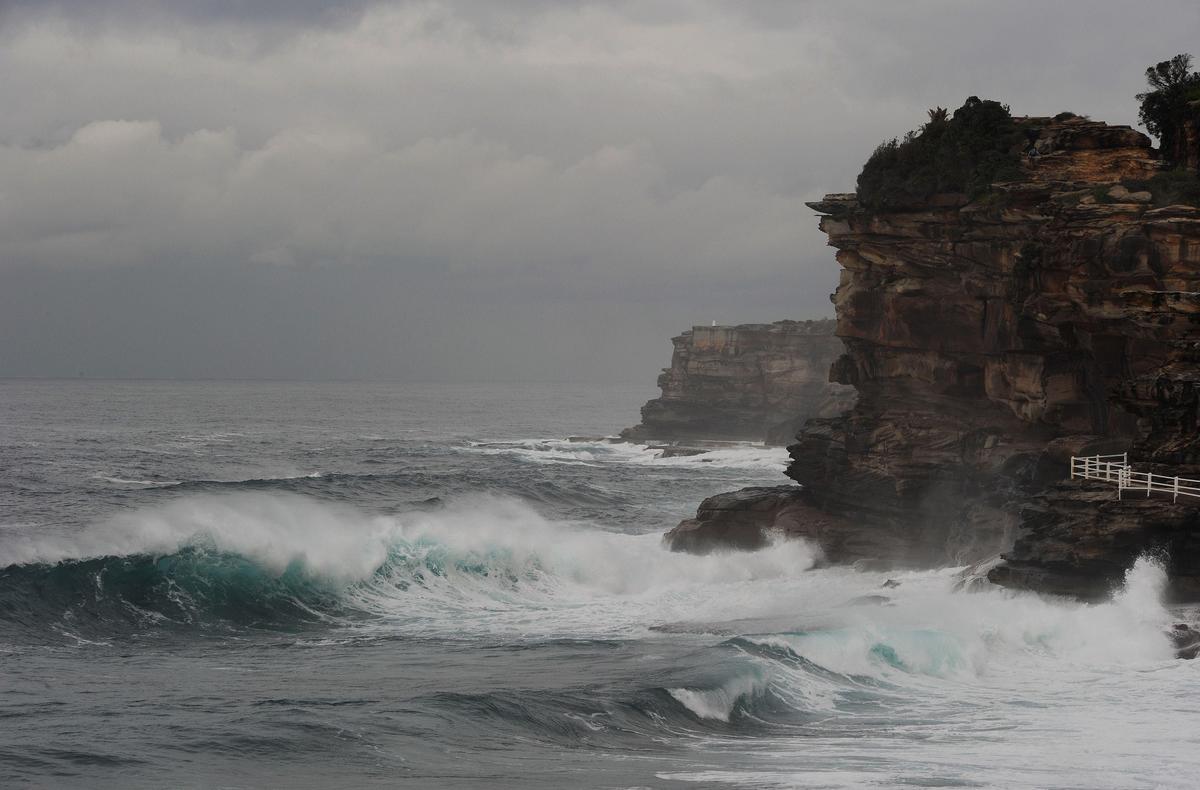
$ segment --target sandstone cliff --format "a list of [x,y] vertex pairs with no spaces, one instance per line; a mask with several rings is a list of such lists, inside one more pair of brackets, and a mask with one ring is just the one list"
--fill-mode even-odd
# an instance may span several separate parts
[[851,405],[854,389],[829,382],[828,371],[832,362],[844,351],[834,333],[834,320],[792,321],[732,326],[697,326],[672,340],[674,347],[671,364],[658,378],[662,396],[644,404],[641,424],[622,433],[623,438],[636,441],[653,440],[708,439],[763,441],[774,444],[788,444],[808,416],[833,416]]
[[836,294],[837,331],[847,348],[831,369],[833,379],[858,390],[857,405],[843,416],[809,420],[791,447],[788,475],[805,488],[771,500],[766,526],[784,510],[789,532],[805,533],[794,515],[799,504],[853,525],[855,544],[836,559],[889,557],[903,563],[968,562],[1004,550],[1008,561],[990,575],[998,583],[1087,596],[1103,594],[1143,550],[1161,548],[1170,555],[1172,577],[1180,594],[1200,593],[1197,508],[1152,500],[1117,502],[1115,489],[1065,481],[1070,454],[1129,450],[1133,464],[1168,464],[1172,473],[1200,479],[1200,208],[1158,205],[1146,186],[1161,166],[1148,138],[1132,129],[1066,117],[1017,119],[1039,156],[1023,158],[1021,175],[975,199],[944,193],[902,210],[868,210],[852,195],[831,195],[814,204],[842,270]]

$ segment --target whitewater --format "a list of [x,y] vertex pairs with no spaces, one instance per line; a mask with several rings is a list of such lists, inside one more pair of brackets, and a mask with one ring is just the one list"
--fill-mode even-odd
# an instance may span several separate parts
[[326,787],[330,786],[684,788],[900,787],[1193,788],[1200,763],[1198,663],[1176,659],[1166,631],[1198,613],[1164,604],[1161,560],[1142,557],[1106,602],[1091,605],[995,589],[966,567],[886,572],[825,565],[814,546],[787,540],[753,553],[677,554],[664,550],[660,535],[713,492],[783,482],[784,450],[743,445],[674,459],[643,446],[567,437],[608,435],[629,423],[647,392],[637,387],[131,382],[0,382],[0,785],[7,787]]

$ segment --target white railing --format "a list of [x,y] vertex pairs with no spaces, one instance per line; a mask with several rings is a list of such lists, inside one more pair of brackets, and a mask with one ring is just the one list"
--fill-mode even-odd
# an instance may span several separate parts
[[1127,453],[1112,455],[1100,455],[1085,457],[1071,457],[1071,478],[1097,479],[1116,483],[1123,471],[1128,468],[1128,462]]
[[1147,498],[1154,492],[1171,494],[1174,502],[1181,496],[1200,498],[1200,480],[1193,480],[1145,472],[1134,471],[1128,463],[1127,452],[1116,455],[1102,455],[1071,458],[1071,478],[1090,479],[1116,483],[1120,498],[1125,490],[1136,491],[1145,491]]

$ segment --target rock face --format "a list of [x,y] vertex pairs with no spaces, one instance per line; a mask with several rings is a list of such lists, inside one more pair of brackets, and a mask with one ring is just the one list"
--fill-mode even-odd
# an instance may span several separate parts
[[775,487],[752,487],[707,498],[702,502],[694,519],[685,520],[665,535],[665,542],[671,550],[702,554],[721,549],[756,550],[776,537],[806,539],[820,548],[825,561],[836,563],[881,556],[900,550],[899,536],[891,536],[895,542],[887,546],[886,538],[868,525],[862,525],[816,508],[808,502],[797,485],[784,485]]
[[799,489],[793,485],[772,487],[753,487],[709,497],[701,503],[695,519],[685,520],[666,534],[665,539],[670,550],[702,554],[718,549],[756,550],[767,544],[773,532],[796,535],[808,520],[810,508],[797,496]]
[[704,327],[699,325],[672,340],[674,348],[670,367],[665,369],[657,381],[663,395],[644,404],[641,424],[622,433],[623,438],[635,441],[690,439],[746,440],[782,444],[790,442],[801,424],[808,416],[832,416],[850,406],[854,390],[829,382],[828,371],[831,363],[843,352],[842,344],[834,335],[834,320]]
[[1200,480],[1200,209],[1184,206],[1155,207],[1141,185],[1161,167],[1148,139],[1135,130],[1070,117],[1018,119],[1041,156],[1025,160],[1023,179],[999,185],[974,202],[961,195],[936,195],[920,208],[881,212],[864,209],[852,195],[831,195],[814,204],[842,269],[836,294],[837,330],[847,350],[833,365],[832,379],[857,389],[857,404],[843,416],[809,420],[791,447],[788,476],[803,486],[802,501],[877,538],[855,543],[863,556],[890,558],[901,564],[967,563],[1004,550],[1007,561],[989,573],[1000,584],[1085,596],[1106,593],[1141,551],[1159,548],[1169,552],[1172,582],[1180,596],[1200,592],[1200,545],[1195,503],[1117,501],[1115,487],[1066,482],[1070,455],[1129,451],[1133,465],[1164,464],[1173,474]]
[[1011,550],[1006,553],[1006,561],[990,571],[989,579],[1002,585],[1097,600],[1108,596],[1140,554],[1148,551],[1161,555],[1174,582],[1175,597],[1187,600],[1200,600],[1200,508],[1172,503],[1171,498],[1148,498],[1138,492],[1126,491],[1122,500],[1115,497],[1113,485],[1092,481],[1068,481],[1054,484],[1018,506],[1022,530]]

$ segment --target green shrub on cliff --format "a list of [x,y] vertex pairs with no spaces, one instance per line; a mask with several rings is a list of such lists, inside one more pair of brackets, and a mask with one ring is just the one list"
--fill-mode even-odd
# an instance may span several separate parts
[[987,192],[993,182],[1019,178],[1023,135],[1018,129],[1006,105],[972,96],[949,119],[941,108],[930,112],[930,121],[918,130],[909,133],[901,140],[893,139],[880,145],[868,160],[858,178],[857,191],[860,203],[874,209],[904,208],[919,205],[932,195],[941,192],[958,192],[977,197]]
[[1191,72],[1192,55],[1183,53],[1146,69],[1146,78],[1151,90],[1135,96],[1140,101],[1139,116],[1146,129],[1160,140],[1160,147],[1169,159],[1180,155],[1176,137],[1184,122],[1190,119],[1200,122],[1200,107],[1195,103],[1200,102],[1200,73]]
[[1148,183],[1147,187],[1153,196],[1154,204],[1160,207],[1170,205],[1181,204],[1200,206],[1200,178],[1196,173],[1180,168],[1156,174]]

